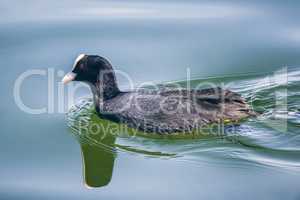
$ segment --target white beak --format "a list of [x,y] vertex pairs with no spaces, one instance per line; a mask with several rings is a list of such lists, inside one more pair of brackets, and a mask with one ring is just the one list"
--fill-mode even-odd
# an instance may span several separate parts
[[74,80],[75,79],[77,74],[73,73],[74,72],[70,72],[68,73],[64,76],[62,80],[63,84],[66,84]]

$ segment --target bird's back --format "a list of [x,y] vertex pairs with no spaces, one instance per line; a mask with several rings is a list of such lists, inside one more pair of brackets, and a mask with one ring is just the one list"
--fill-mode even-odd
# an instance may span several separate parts
[[104,102],[100,111],[100,115],[105,118],[127,124],[129,127],[136,128],[142,131],[163,134],[179,132],[185,132],[187,133],[196,128],[200,128],[210,124],[217,123],[224,121],[229,121],[234,122],[250,116],[254,114],[245,101],[239,94],[219,88],[212,88],[210,89],[195,90],[177,89],[162,89],[158,90],[142,89],[132,92],[121,93],[115,97]]

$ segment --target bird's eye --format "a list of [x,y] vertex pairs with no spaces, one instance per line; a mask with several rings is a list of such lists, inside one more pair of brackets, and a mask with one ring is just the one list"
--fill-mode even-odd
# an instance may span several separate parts
[[84,68],[84,64],[82,62],[79,66],[79,67],[82,71]]

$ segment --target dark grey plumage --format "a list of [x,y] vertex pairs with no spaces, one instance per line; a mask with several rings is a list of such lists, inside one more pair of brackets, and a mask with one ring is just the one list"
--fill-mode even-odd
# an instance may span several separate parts
[[239,94],[219,88],[212,89],[194,90],[189,91],[182,89],[183,90],[162,89],[158,91],[140,90],[133,92],[118,93],[118,95],[111,99],[104,101],[102,105],[98,105],[99,115],[105,118],[115,121],[124,123],[134,128],[147,132],[153,132],[162,134],[167,133],[183,132],[187,133],[196,128],[200,128],[213,123],[218,123],[224,121],[236,122],[244,118],[251,116],[256,114],[248,107],[244,100]]
[[218,87],[214,88],[195,90],[178,89],[163,87],[157,90],[145,89],[139,89],[135,91],[127,92],[121,92],[118,88],[114,72],[109,62],[104,58],[97,56],[84,56],[79,62],[75,63],[73,71],[76,75],[75,80],[87,82],[91,87],[93,93],[96,110],[100,117],[117,122],[124,123],[130,127],[151,133],[166,134],[182,132],[188,133],[195,128],[200,128],[213,123],[218,123],[224,121],[238,121],[244,118],[255,115],[243,98],[238,94],[228,90],[224,90]]

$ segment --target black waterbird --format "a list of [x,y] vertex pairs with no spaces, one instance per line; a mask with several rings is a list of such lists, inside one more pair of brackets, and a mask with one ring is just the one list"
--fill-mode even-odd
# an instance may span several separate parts
[[141,88],[128,92],[120,91],[113,68],[108,60],[98,55],[89,55],[81,54],[76,59],[72,71],[63,78],[64,83],[72,81],[81,81],[90,85],[97,114],[101,117],[115,122],[122,123],[146,133],[155,133],[163,135],[177,134],[178,133],[190,134],[194,129],[215,123],[226,122],[237,122],[245,118],[256,115],[252,110],[241,95],[226,89],[218,87],[203,89],[189,89],[164,87],[160,87],[155,90],[148,88]]

